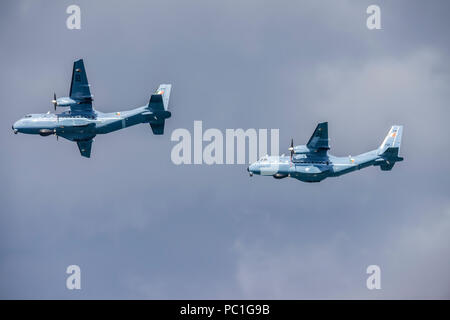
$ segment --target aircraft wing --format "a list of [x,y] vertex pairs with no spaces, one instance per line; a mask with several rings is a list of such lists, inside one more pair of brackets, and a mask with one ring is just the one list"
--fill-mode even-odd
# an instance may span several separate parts
[[324,122],[318,124],[313,134],[309,140],[306,146],[310,149],[323,149],[327,150],[330,149],[329,143],[328,132],[328,122]]
[[90,140],[78,141],[77,142],[78,147],[80,152],[83,157],[90,158],[92,144],[93,140],[91,138]]
[[70,98],[76,101],[77,103],[71,106],[71,112],[75,113],[78,112],[88,112],[92,111],[92,95],[91,95],[84,64],[82,59],[81,59],[74,62],[73,69],[71,85],[69,94]]

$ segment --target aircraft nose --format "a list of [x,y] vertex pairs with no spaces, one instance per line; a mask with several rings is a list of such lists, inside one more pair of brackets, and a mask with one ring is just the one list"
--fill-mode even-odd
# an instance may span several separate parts
[[24,124],[22,120],[23,119],[19,119],[19,120],[15,122],[12,126],[12,129],[15,134],[19,133],[17,132],[23,132],[21,131],[24,127]]
[[257,166],[256,168],[255,164],[251,164],[251,165],[247,167],[247,171],[248,171],[250,176],[253,176],[254,173],[258,173],[257,170]]

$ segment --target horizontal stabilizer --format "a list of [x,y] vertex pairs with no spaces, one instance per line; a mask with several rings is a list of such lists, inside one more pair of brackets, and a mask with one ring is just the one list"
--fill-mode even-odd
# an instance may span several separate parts
[[395,162],[385,162],[380,165],[380,169],[383,171],[388,171],[392,170],[393,166],[394,168]]
[[155,110],[168,110],[168,107],[171,90],[171,85],[169,84],[161,84],[158,88],[156,93],[151,95],[151,97],[148,105],[150,109]]
[[398,156],[399,152],[399,148],[397,147],[389,147],[381,154],[380,155],[384,158],[388,159],[392,161],[402,161],[403,159],[403,158]]
[[152,127],[153,134],[157,135],[161,135],[164,134],[164,128],[165,122],[163,119],[163,121],[156,123],[150,123],[151,129]]
[[165,110],[162,96],[160,95],[154,94],[156,95],[151,95],[151,97],[149,103],[149,107],[154,110]]
[[402,136],[403,126],[394,125],[396,126],[392,126],[387,135],[378,149],[378,154],[381,158],[376,161],[374,165],[376,166],[380,166],[380,169],[384,171],[388,171],[392,169],[396,162],[403,161],[403,157],[399,157],[399,153],[400,149]]

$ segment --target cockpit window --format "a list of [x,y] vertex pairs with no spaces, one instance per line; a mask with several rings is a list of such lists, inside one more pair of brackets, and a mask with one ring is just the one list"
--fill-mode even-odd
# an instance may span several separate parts
[[24,117],[26,118],[31,118],[32,116],[33,115],[29,114]]
[[261,157],[259,161],[261,162],[265,162],[269,160],[268,159],[267,155],[265,156],[262,157],[262,159]]

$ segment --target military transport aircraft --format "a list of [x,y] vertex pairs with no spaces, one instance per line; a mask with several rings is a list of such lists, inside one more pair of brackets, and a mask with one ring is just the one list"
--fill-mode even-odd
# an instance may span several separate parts
[[273,176],[274,178],[279,179],[290,177],[306,182],[319,182],[328,177],[335,177],[370,166],[379,166],[381,170],[387,171],[392,169],[395,163],[404,159],[398,156],[401,142],[403,126],[392,126],[388,134],[379,148],[356,156],[338,157],[328,154],[329,147],[328,128],[328,123],[324,122],[318,124],[312,136],[307,144],[294,147],[293,140],[291,140],[290,150],[290,156],[265,156],[258,161],[250,165],[247,169],[250,175],[256,174]]
[[151,95],[148,105],[130,110],[111,113],[102,113],[92,108],[93,95],[91,95],[83,60],[74,61],[69,97],[61,97],[57,99],[55,93],[52,102],[56,112],[56,107],[69,107],[71,109],[58,114],[47,113],[43,114],[30,114],[14,123],[12,127],[14,133],[38,134],[42,136],[56,135],[76,142],[82,156],[89,158],[93,139],[97,134],[105,134],[141,123],[149,123],[155,135],[160,135],[164,133],[165,120],[172,115],[168,110],[168,106],[171,89],[171,84],[161,84],[155,94]]

